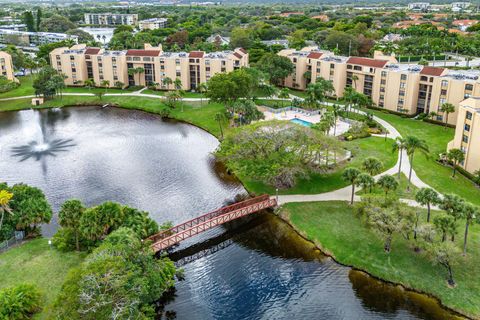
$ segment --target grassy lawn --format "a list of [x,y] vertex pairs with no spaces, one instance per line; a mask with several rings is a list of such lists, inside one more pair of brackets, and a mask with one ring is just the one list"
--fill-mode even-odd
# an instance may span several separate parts
[[[397,159],[397,153],[391,152],[392,140],[378,137],[370,137],[368,138],[355,140],[348,142],[343,142],[343,146],[352,152],[352,159],[339,169],[332,173],[324,174],[314,173],[310,175],[309,179],[299,179],[295,187],[285,190],[280,190],[279,194],[314,194],[328,192],[347,186],[349,184],[343,180],[341,176],[343,172],[343,167],[354,167],[361,168],[362,161],[367,157],[375,157],[382,161],[384,165],[384,171],[394,166]],[[260,182],[249,179],[246,177],[240,177],[240,178],[248,190],[257,194],[261,194],[266,193],[271,194],[275,194],[275,188],[264,184]]]
[[60,289],[66,275],[69,269],[80,264],[83,260],[84,254],[80,254],[72,252],[63,253],[49,247],[47,239],[39,238],[25,243],[18,247],[9,250],[0,254],[0,288],[4,288],[26,282],[37,285],[42,292],[45,299],[45,305],[47,309],[36,318],[43,319],[47,319],[48,306],[54,301]]
[[417,120],[402,117],[375,110],[369,110],[379,117],[391,123],[403,136],[412,135],[419,137],[425,140],[429,146],[431,155],[428,159],[424,156],[420,154],[416,155],[413,166],[417,174],[423,181],[442,193],[455,193],[476,205],[480,205],[480,189],[473,184],[475,183],[458,173],[455,178],[452,178],[452,169],[438,164],[435,160],[439,154],[446,151],[447,143],[453,139],[454,135],[454,129],[445,127]]
[[[445,280],[447,276],[441,267],[433,266],[422,253],[415,253],[412,249],[412,242],[407,242],[403,237],[397,236],[392,243],[392,252],[388,255],[384,253],[382,239],[370,229],[364,226],[360,219],[354,215],[350,206],[343,202],[290,203],[282,207],[281,214],[288,218],[295,228],[307,238],[315,243],[325,252],[335,257],[340,263],[362,269],[377,277],[423,291],[439,298],[444,305],[476,317],[480,317],[480,272],[475,272],[480,264],[480,255],[478,251],[480,244],[480,227],[476,224],[471,230],[471,235],[469,239],[469,249],[466,257],[461,257],[458,265],[454,266],[454,275],[457,285],[454,289],[448,288]],[[458,235],[457,244],[461,246],[462,236]],[[421,221],[425,221],[426,217],[422,216]]]
[[[395,189],[395,193],[399,198],[404,199],[415,199],[415,194],[417,193],[418,189],[416,186],[412,185],[409,191],[407,190],[408,184],[408,178],[402,173],[401,172],[400,179],[398,179],[398,175],[394,175],[394,178],[400,183],[396,191]],[[385,194],[384,190],[379,187],[380,186],[375,186],[371,191],[371,193],[370,190],[361,190],[356,192],[357,195],[370,194],[370,193],[380,195],[384,195]]]
[[2,93],[0,93],[0,98],[7,98],[19,96],[32,95],[34,94],[34,90],[32,86],[32,82],[33,82],[32,78],[29,76],[25,76],[27,77],[19,77],[20,82],[20,86],[10,91]]

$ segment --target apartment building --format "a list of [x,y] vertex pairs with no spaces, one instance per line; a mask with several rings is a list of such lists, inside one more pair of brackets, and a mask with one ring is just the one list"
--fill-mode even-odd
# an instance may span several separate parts
[[71,39],[76,43],[78,42],[78,36],[61,33],[39,32],[31,32],[21,31],[6,29],[0,29],[0,43],[8,44],[12,44],[20,46],[39,46],[45,44],[51,43],[58,42]]
[[140,50],[134,49],[123,51],[110,51],[98,48],[89,48],[83,44],[68,48],[62,48],[54,49],[50,54],[51,65],[66,76],[65,83],[70,86],[81,85],[88,79],[93,79],[97,85],[108,79],[108,86],[112,87],[121,85],[126,86],[140,86],[153,85],[159,89],[173,89],[172,85],[168,83],[167,78],[173,81],[177,78],[181,80],[183,90],[195,90],[199,84],[208,81],[214,74],[222,72],[229,72],[239,68],[248,66],[248,55],[245,50],[239,48],[232,51],[227,51],[208,53],[202,51],[184,52],[164,52],[161,46],[155,47],[145,43],[145,48]]
[[462,150],[465,154],[465,160],[459,165],[462,167],[468,172],[473,174],[476,170],[480,170],[480,147],[479,149],[480,141],[480,98],[468,98],[460,103],[459,108],[454,139],[448,145],[447,149],[449,150],[454,148]]
[[85,13],[84,18],[85,24],[90,25],[107,25],[111,26],[116,25],[130,25],[135,26],[138,22],[138,14],[125,14],[103,13]]
[[[332,81],[335,91],[335,96],[342,97],[345,87],[350,86],[356,90],[370,97],[376,106],[409,115],[413,115],[422,112],[427,113],[436,112],[435,121],[446,121],[446,116],[441,110],[441,106],[448,102],[458,107],[461,102],[470,96],[480,96],[480,70],[455,70],[411,64],[399,64],[393,57],[376,54],[376,58],[350,57],[336,56],[331,52],[309,47],[301,50],[288,49],[280,51],[279,55],[287,57],[292,61],[295,67],[294,72],[284,80],[284,86],[300,90],[304,90],[310,82],[315,82],[318,77]],[[457,110],[453,113],[449,114],[448,123],[456,125]]]
[[15,81],[13,63],[11,55],[5,52],[1,51],[0,52],[0,76],[5,76],[8,80]]
[[139,26],[140,30],[153,30],[157,29],[166,28],[168,24],[168,19],[164,18],[151,18],[153,19],[149,19],[143,20],[139,22]]

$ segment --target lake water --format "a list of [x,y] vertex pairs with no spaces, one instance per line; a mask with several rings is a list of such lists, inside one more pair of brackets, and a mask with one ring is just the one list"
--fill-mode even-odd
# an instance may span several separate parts
[[[211,153],[218,145],[218,141],[205,131],[187,124],[163,121],[157,116],[141,112],[112,108],[82,107],[51,110],[0,113],[0,179],[9,183],[23,182],[39,187],[44,191],[56,211],[65,199],[78,198],[90,205],[112,200],[148,211],[159,222],[171,221],[175,223],[184,221],[233,201],[237,195],[246,194],[241,184],[225,172],[221,165],[216,163]],[[172,318],[183,319],[455,319],[453,315],[441,308],[434,300],[373,279],[362,273],[340,265],[326,257],[296,234],[289,226],[270,213],[262,213],[250,218],[213,229],[181,244],[170,257],[185,269],[185,280],[177,284],[174,298],[167,303],[165,309]],[[56,228],[55,220],[42,230],[46,236],[52,235]]]

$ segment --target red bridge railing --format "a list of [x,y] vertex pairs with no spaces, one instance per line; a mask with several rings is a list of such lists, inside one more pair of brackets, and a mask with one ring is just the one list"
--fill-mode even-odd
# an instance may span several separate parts
[[152,236],[147,239],[153,242],[152,247],[155,253],[178,243],[183,240],[205,231],[214,227],[239,218],[262,210],[268,208],[273,207],[277,204],[275,199],[270,199],[269,195],[264,195],[250,199],[228,206],[219,209],[208,213],[178,225],[168,230],[164,231]]

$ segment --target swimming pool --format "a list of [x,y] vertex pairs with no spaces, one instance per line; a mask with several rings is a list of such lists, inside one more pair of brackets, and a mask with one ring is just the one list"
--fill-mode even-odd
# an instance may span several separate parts
[[290,120],[290,121],[297,124],[307,127],[310,127],[314,124],[312,123],[301,119],[295,118],[293,119]]

